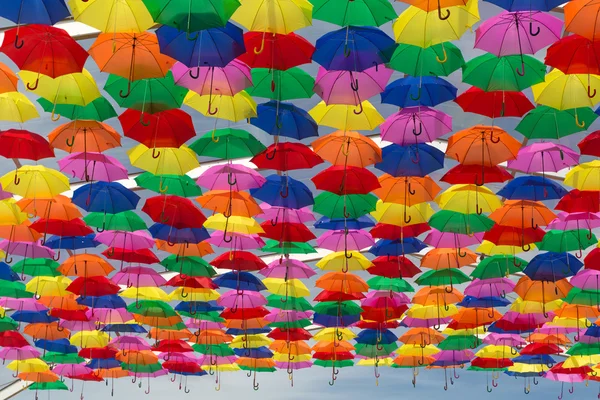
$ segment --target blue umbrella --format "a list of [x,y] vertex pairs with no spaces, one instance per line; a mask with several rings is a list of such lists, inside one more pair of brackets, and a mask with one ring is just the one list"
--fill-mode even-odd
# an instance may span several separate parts
[[213,279],[213,282],[217,285],[222,288],[238,289],[258,292],[259,291],[266,290],[266,286],[262,282],[262,281],[252,274],[248,272],[241,271],[239,272],[228,272]]
[[142,326],[138,324],[106,324],[102,329],[102,331],[107,332],[116,332],[137,333],[147,333],[147,330]]
[[355,340],[358,343],[370,345],[375,345],[380,344],[384,345],[391,344],[398,340],[398,337],[394,333],[387,329],[379,331],[370,329],[359,332]]
[[313,323],[317,325],[324,327],[348,327],[358,322],[361,318],[360,314],[356,315],[347,315],[337,316],[339,315],[331,316],[331,315],[315,313],[313,317]]
[[512,200],[521,200],[542,201],[560,199],[569,192],[557,183],[547,178],[539,176],[522,176],[514,179],[504,186],[497,194],[502,197]]
[[314,204],[314,200],[311,190],[305,184],[286,175],[271,175],[266,178],[266,182],[259,188],[249,190],[251,195],[255,198],[263,201],[272,206],[277,206],[298,209],[304,207],[309,206]]
[[456,99],[458,89],[448,82],[441,78],[430,76],[425,77],[408,77],[402,78],[388,84],[381,96],[381,103],[392,104],[401,107],[428,106],[432,107],[445,102]]
[[77,346],[71,345],[68,339],[64,339],[52,340],[41,339],[34,341],[35,346],[44,350],[54,352],[65,354],[72,353],[78,353],[78,350]]
[[532,364],[554,364],[555,360],[551,356],[547,354],[535,354],[531,355],[521,355],[514,358],[511,360],[515,363]]
[[583,267],[583,263],[577,259],[574,255],[564,252],[560,253],[550,252],[545,253],[540,253],[533,257],[523,271],[531,280],[544,281],[550,281],[554,282],[574,275]]
[[90,234],[85,236],[70,236],[64,237],[56,236],[52,236],[46,240],[44,245],[52,249],[60,249],[75,250],[89,248],[94,248],[101,244],[95,240],[95,234]]
[[0,12],[0,16],[20,25],[23,24],[37,24],[52,25],[70,16],[70,12],[66,5],[64,0],[11,0],[3,2]]
[[180,311],[187,312],[193,314],[198,312],[202,313],[216,311],[221,311],[225,308],[220,306],[214,301],[206,302],[200,302],[196,301],[188,302],[182,301],[175,307],[175,311]]
[[411,253],[417,253],[428,247],[427,245],[417,238],[404,238],[402,241],[401,239],[391,240],[386,239],[378,240],[369,250],[370,253],[376,256],[396,256]]
[[542,11],[546,12],[550,11],[566,2],[563,0],[483,0],[496,5],[504,9],[512,12],[517,11]]
[[202,227],[198,228],[183,228],[179,229],[165,224],[156,223],[149,227],[149,231],[153,238],[166,241],[171,244],[180,243],[199,243],[211,237],[206,229]]
[[76,301],[79,304],[87,306],[93,308],[109,308],[113,309],[120,308],[126,308],[127,306],[126,302],[118,295],[114,294],[115,295],[97,296],[99,297],[92,296],[78,297]]
[[[189,67],[200,67],[205,66],[220,67],[224,67],[234,59],[245,53],[245,47],[243,37],[243,31],[238,27],[232,23],[228,23],[223,27],[207,29],[200,32],[193,33],[191,38],[187,32],[165,25],[159,28],[156,32],[161,53],[169,56],[181,62]],[[189,71],[192,78],[197,77],[196,73]]]
[[231,335],[246,335],[263,334],[271,332],[271,328],[266,327],[264,328],[256,328],[246,329],[230,328],[226,330],[226,334]]
[[250,119],[250,123],[271,135],[276,136],[283,136],[301,140],[305,138],[318,136],[318,125],[310,115],[304,110],[290,103],[270,101],[257,106],[257,117]]
[[234,353],[239,357],[247,357],[260,359],[261,358],[273,358],[273,352],[266,347],[262,346],[262,347],[246,349],[247,348],[237,348],[233,349]]
[[494,322],[488,326],[487,331],[490,333],[512,334],[520,334],[533,332],[536,328],[535,326],[530,329],[524,330],[513,330],[503,329],[499,327],[496,326],[496,322]]
[[3,262],[0,262],[0,280],[11,281],[21,281],[21,280],[18,274],[11,269],[9,265]]
[[587,329],[584,334],[584,336],[592,337],[596,338],[600,338],[600,326],[596,325],[592,325],[591,327],[587,328]]
[[406,176],[425,176],[444,167],[444,160],[445,154],[437,148],[427,144],[420,143],[406,146],[400,146],[396,144],[392,144],[387,146],[382,149],[382,161],[374,165],[376,168],[395,177]]
[[91,359],[86,365],[86,367],[93,369],[108,369],[121,367],[121,362],[113,358],[108,358],[110,359]]
[[313,60],[328,70],[340,70],[361,72],[371,67],[389,62],[397,46],[394,40],[381,30],[373,27],[361,27],[349,26],[338,30],[327,33],[317,40],[313,56]]
[[49,323],[59,321],[59,318],[54,317],[49,315],[47,311],[30,311],[22,310],[20,311],[15,311],[11,316],[12,319],[16,321],[30,323]]
[[472,296],[465,296],[461,302],[457,303],[458,306],[469,308],[474,308],[479,307],[483,308],[500,307],[504,307],[510,305],[511,301],[507,299],[503,298],[499,296],[487,297],[483,297],[479,298]]
[[99,212],[115,214],[121,212],[131,210],[135,210],[139,201],[139,196],[119,183],[115,182],[108,183],[108,182],[99,181],[82,186],[74,191],[72,199],[72,203],[89,212]]
[[346,228],[351,229],[363,229],[375,226],[375,222],[367,215],[363,215],[355,219],[332,219],[324,216],[314,223],[314,227],[317,229],[336,230],[341,230]]

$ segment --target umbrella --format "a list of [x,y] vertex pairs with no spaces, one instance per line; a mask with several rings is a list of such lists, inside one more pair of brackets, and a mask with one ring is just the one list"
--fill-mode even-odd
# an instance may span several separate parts
[[308,137],[318,136],[317,128],[317,124],[311,115],[304,110],[290,103],[275,101],[271,101],[258,105],[256,112],[257,115],[250,119],[251,124],[274,136],[283,136],[301,140]]
[[252,78],[249,67],[244,63],[236,59],[223,67],[203,66],[199,67],[199,75],[196,67],[189,68],[182,63],[178,62],[172,67],[172,71],[176,84],[187,88],[201,95],[218,94],[232,96],[252,85]]
[[196,184],[193,179],[186,175],[181,176],[173,175],[154,175],[148,172],[146,172],[135,177],[135,181],[139,186],[157,193],[160,193],[168,195],[175,195],[183,197],[194,197],[202,194],[201,189]]
[[397,105],[398,107],[433,106],[455,99],[457,94],[457,88],[442,78],[429,76],[423,77],[407,77],[399,79],[387,85],[381,96],[382,103]]
[[406,146],[401,146],[394,144],[384,147],[382,151],[382,161],[376,164],[376,168],[385,172],[395,177],[410,176],[415,176],[424,177],[432,172],[443,168],[444,162],[444,153],[429,144],[420,143]]
[[556,68],[547,74],[545,82],[540,83],[532,87],[533,94],[536,102],[540,104],[563,110],[581,107],[592,107],[600,101],[594,99],[597,89],[600,88],[600,77],[594,75],[574,74],[566,75]]
[[69,152],[102,152],[108,149],[121,146],[121,137],[115,130],[108,125],[100,122],[83,120],[85,121],[74,120],[55,129],[47,136],[51,146]]
[[396,49],[390,61],[389,66],[395,70],[399,71],[411,76],[447,76],[462,67],[465,62],[460,49],[450,42],[445,42],[425,48],[408,44],[400,43]]
[[229,0],[223,3],[210,0],[200,2],[189,5],[183,1],[159,0],[143,0],[144,3],[155,22],[180,28],[184,28],[191,37],[191,33],[211,28],[224,26],[231,17],[240,4],[237,0]]
[[452,120],[450,116],[440,111],[427,107],[422,107],[408,107],[388,117],[384,123],[380,125],[382,139],[395,143],[402,146],[417,143],[431,142],[452,131]]
[[45,99],[42,97],[36,100],[45,111],[51,113],[53,112],[57,115],[73,120],[93,120],[101,122],[118,116],[112,105],[103,97],[99,97],[88,104],[84,106],[69,104],[55,104],[51,101]]
[[539,106],[525,114],[515,129],[526,137],[532,139],[557,139],[581,131],[594,122],[598,115],[593,113],[591,109],[586,107],[580,108],[570,109],[562,111],[546,106]]
[[115,5],[112,0],[88,0],[88,2],[80,2],[69,0],[69,4],[75,20],[95,28],[103,32],[114,33],[118,32],[135,33],[140,33],[148,29],[154,25],[152,17],[143,3],[137,1],[127,0]]
[[253,86],[247,90],[250,95],[279,100],[288,100],[313,97],[313,88],[315,81],[311,76],[300,68],[295,67],[284,71],[272,71],[266,68],[255,68],[251,71]]
[[123,179],[127,179],[128,175],[127,170],[116,158],[99,153],[85,153],[73,153],[60,160],[58,164],[61,171],[74,174],[73,176],[85,181],[96,180],[111,182]]
[[508,92],[500,91],[486,92],[476,87],[472,87],[455,99],[455,102],[466,112],[471,112],[492,118],[507,117],[521,117],[534,108],[534,106],[526,96],[520,92]]
[[21,159],[28,159],[37,161],[41,159],[54,157],[54,152],[45,138],[35,133],[24,130],[10,129],[5,131],[0,132],[0,155],[6,158]]
[[345,71],[328,71],[320,66],[314,85],[314,90],[316,94],[324,100],[326,104],[344,104],[357,105],[361,103],[362,99],[368,99],[382,92],[391,76],[393,71],[383,66],[374,66],[361,72]]
[[201,174],[196,183],[211,190],[229,190],[230,188],[236,191],[246,190],[260,187],[264,184],[265,180],[260,174],[251,168],[236,164],[227,164],[214,166],[209,168]]
[[39,165],[33,165],[31,166],[24,166],[19,168],[15,171],[7,174],[0,178],[0,183],[5,190],[23,197],[30,198],[51,198],[65,191],[69,190],[69,182],[67,177],[55,170]]
[[582,0],[575,1],[567,7],[565,5],[565,29],[570,32],[583,36],[591,40],[596,40],[597,38],[596,29],[597,21],[593,14],[598,10],[598,5],[593,2]]
[[150,148],[159,147],[179,147],[190,139],[195,136],[195,132],[191,116],[183,111],[178,109],[168,110],[160,112],[147,116],[145,122],[141,112],[136,110],[128,109],[118,117],[122,127],[123,127],[124,135]]
[[100,181],[92,184],[85,185],[75,190],[73,194],[72,203],[89,212],[100,212],[112,214],[135,209],[139,200],[139,196],[119,183],[115,182],[108,183]]
[[21,123],[25,122],[31,119],[38,118],[39,115],[33,104],[26,96],[18,92],[8,92],[0,94],[0,119],[4,121],[11,121]]
[[261,32],[247,32],[243,38],[246,49],[255,49],[255,51],[247,51],[239,57],[239,60],[247,64],[253,68],[265,68],[283,71],[299,65],[311,63],[311,59],[315,48],[311,43],[302,37],[294,33],[290,33],[286,35],[278,34],[265,35]]
[[551,143],[537,143],[524,147],[520,149],[516,159],[508,161],[507,167],[522,171],[526,173],[542,172],[543,175],[547,171],[557,172],[565,168],[579,164],[579,155],[568,147]]
[[307,1],[296,1],[290,2],[282,0],[274,0],[272,4],[259,3],[257,4],[244,3],[236,11],[233,15],[232,19],[251,31],[263,32],[263,37],[268,33],[287,34],[299,29],[312,25],[312,4]]
[[[313,18],[342,26],[380,26],[398,17],[392,6],[388,2],[380,0],[360,0],[356,3],[348,5],[337,0],[320,0],[313,3]],[[343,13],[336,12],[343,8],[346,11]]]
[[167,147],[153,148],[151,149],[142,144],[140,144],[127,151],[132,166],[142,169],[154,175],[183,175],[199,166],[197,158],[195,154],[191,149],[184,145],[178,148]]
[[323,163],[323,159],[316,154],[307,146],[300,143],[291,143],[277,143],[270,146],[261,153],[254,156],[250,161],[259,168],[264,169],[273,169],[279,171],[287,171],[299,169],[310,169],[317,165]]

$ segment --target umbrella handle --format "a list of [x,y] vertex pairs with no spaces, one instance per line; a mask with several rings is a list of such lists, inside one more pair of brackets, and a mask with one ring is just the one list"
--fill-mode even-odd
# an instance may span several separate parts
[[461,248],[458,248],[457,251],[458,256],[462,258],[466,257],[467,256],[467,252],[461,253]]
[[347,259],[351,259],[353,257],[353,253],[352,252],[348,253],[347,249],[347,247],[344,251],[345,258]]
[[411,187],[411,183],[409,181],[408,186],[408,193],[411,195],[415,195],[416,193],[416,189],[412,189]]
[[110,258],[111,257],[113,256],[115,252],[115,248],[113,247],[112,247],[107,250],[107,254]]
[[420,155],[417,146],[417,151],[415,151],[415,157],[413,160],[412,155],[410,159],[413,164],[418,164],[420,161]]
[[530,389],[529,386],[524,386],[524,392],[525,394],[529,394],[530,393]]
[[14,178],[14,183],[15,185],[19,185],[21,181],[22,180],[18,177],[17,173],[15,173]]
[[280,196],[283,198],[287,198],[289,195],[289,187],[287,184],[285,187],[285,191],[280,191]]
[[413,97],[412,93],[411,92],[410,97],[413,101],[417,101],[421,98],[421,94],[422,90],[421,87],[418,87],[417,97]]
[[498,388],[498,384],[495,379],[492,379],[492,386],[496,388],[497,386]]
[[529,252],[527,251],[531,250],[531,245],[529,244],[524,244],[526,245],[522,245],[521,247],[524,252]]
[[498,137],[494,137],[494,135],[493,130],[490,134],[490,141],[495,144],[499,143],[500,142],[500,138]]
[[193,73],[194,68],[189,69],[188,73],[191,78],[194,79],[194,80],[199,78],[200,74],[200,67],[197,67],[196,70],[196,74]]
[[198,36],[199,36],[199,32],[194,32],[194,36],[190,36],[190,31],[186,32],[186,39],[189,41],[193,41],[197,40]]
[[119,95],[122,99],[126,98],[130,95],[131,91],[131,82],[132,81],[128,80],[127,90],[125,93],[124,90],[120,90]]
[[525,74],[525,64],[523,61],[520,68],[516,68],[516,71],[519,76],[523,77]]
[[73,147],[75,140],[75,135],[73,135],[70,139],[66,139],[65,142],[68,147]]
[[443,21],[443,20],[447,20],[450,16],[451,13],[449,9],[446,9],[446,15],[443,15],[442,12],[441,8],[438,7],[438,18]]
[[[31,82],[29,82],[26,84],[27,89],[31,91],[33,91],[37,89],[39,85],[39,75],[38,77],[34,83],[33,84],[32,86]],[[588,92],[589,94],[589,89]]]
[[[350,142],[349,140],[347,146],[344,146],[344,144],[342,144],[341,149],[342,154],[346,157],[349,155],[350,151],[349,150]],[[346,150],[344,150],[344,147],[346,147]]]
[[350,85],[352,90],[356,92],[358,92],[359,88],[359,83],[358,79],[352,79]]
[[346,205],[344,205],[343,210],[343,215],[345,219],[346,217],[346,219],[351,217],[351,213],[349,213],[348,214]]
[[275,147],[272,153],[272,155],[269,155],[268,151],[265,155],[266,159],[271,160],[273,160],[275,157],[277,150],[277,148]]
[[419,129],[417,134],[416,125],[415,126],[412,131],[414,136],[420,136],[422,134],[423,128],[422,124],[423,123],[419,122]]
[[152,151],[152,158],[155,159],[159,158],[161,153],[161,152],[156,150],[156,148],[153,148]]
[[61,115],[60,114],[56,114],[54,108],[51,114],[51,120],[55,122],[59,120],[61,117]]
[[539,35],[540,31],[540,27],[538,25],[536,31],[533,30],[533,22],[530,21],[529,24],[529,31],[530,35],[534,37]]
[[212,104],[210,101],[208,105],[207,113],[212,116],[213,115],[217,114],[219,109],[218,107],[215,107],[214,110],[211,110]]
[[597,90],[595,89],[594,88],[592,93],[591,89],[592,90],[591,86],[588,85],[587,92],[589,98],[594,98],[596,96]]
[[237,178],[234,178],[233,182],[231,179],[233,176],[234,175],[230,172],[228,175],[227,180],[229,185],[232,186],[236,185],[237,183]]
[[255,55],[259,55],[260,54],[264,51],[265,45],[265,34],[263,34],[260,47],[258,48],[255,47],[253,50]]
[[406,206],[404,212],[403,216],[403,220],[405,224],[409,224],[411,222],[412,218],[409,214],[407,219]]
[[20,49],[22,48],[24,44],[24,40],[22,38],[20,42],[19,41],[19,37],[17,34],[15,37],[14,46],[16,49]]
[[343,49],[344,57],[348,58],[349,57],[351,53],[351,49],[348,46],[347,42],[346,42]]
[[534,223],[534,219],[532,216],[531,223],[531,228],[534,229],[534,230],[539,228],[539,225],[536,223]]
[[355,115],[359,115],[362,114],[363,110],[364,110],[362,102],[361,101],[358,105],[359,108],[358,109],[354,109],[353,112]]
[[448,61],[448,57],[446,49],[443,47],[442,46],[443,54],[443,58],[438,58],[440,57],[436,55],[436,61],[441,64],[443,64],[447,62]]
[[487,392],[490,393],[491,393],[493,389],[490,388],[488,384],[486,387]]
[[144,119],[144,113],[142,112],[140,116],[140,121],[139,121],[141,125],[145,126],[149,126],[151,123],[150,121],[146,122]]
[[[583,128],[586,126],[585,121],[581,122],[579,121],[577,113],[575,115],[575,123],[578,127]],[[561,153],[562,155],[562,150]]]

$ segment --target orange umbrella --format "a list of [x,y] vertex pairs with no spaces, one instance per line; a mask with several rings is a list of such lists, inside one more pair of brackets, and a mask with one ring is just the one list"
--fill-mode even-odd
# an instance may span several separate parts
[[556,216],[550,209],[540,202],[524,200],[507,200],[503,206],[490,214],[489,218],[500,225],[515,227],[530,227],[535,228],[548,225]]
[[183,340],[187,341],[191,340],[193,335],[188,329],[178,330],[172,330],[156,328],[152,327],[150,331],[149,338],[153,338],[157,340]]
[[141,324],[145,324],[151,326],[173,326],[177,324],[182,322],[181,318],[178,315],[169,317],[157,317],[143,316],[138,314],[134,314],[135,321]]
[[101,122],[85,120],[76,120],[60,126],[52,131],[48,136],[51,147],[61,149],[70,153],[75,152],[102,152],[109,149],[121,146],[120,139],[120,135],[111,127]]
[[573,304],[563,303],[559,309],[554,311],[558,317],[579,319],[581,318],[596,319],[600,316],[600,312],[597,306],[592,306]]
[[365,292],[369,290],[368,284],[360,277],[350,273],[334,272],[330,272],[325,274],[316,281],[315,286],[332,292],[347,293]]
[[67,221],[82,217],[82,215],[78,208],[74,205],[68,197],[62,195],[58,195],[51,199],[32,199],[24,198],[18,201],[17,204],[22,211],[28,213],[30,217],[39,217],[45,219],[53,219]]
[[18,374],[18,376],[22,381],[35,382],[41,383],[44,382],[55,382],[59,380],[59,376],[51,371],[44,371],[40,372],[27,372]]
[[571,0],[564,5],[565,21],[565,31],[577,34],[590,40],[595,41],[600,39],[600,20],[598,20],[598,16],[600,13],[600,4],[598,1],[586,0]]
[[17,87],[18,85],[18,79],[17,75],[8,68],[4,63],[0,63],[0,94],[8,92],[15,92],[19,89]]
[[532,281],[528,276],[524,276],[519,279],[513,291],[524,300],[546,303],[555,300],[564,298],[573,287],[566,279],[562,279],[555,282],[541,281]]
[[462,308],[453,316],[453,320],[448,326],[455,330],[464,329],[473,329],[482,326],[488,325],[502,318],[502,314],[493,308],[473,307],[475,308]]
[[312,351],[317,352],[331,353],[342,352],[350,352],[355,350],[355,347],[350,342],[342,340],[343,341],[319,341],[312,347]]
[[477,254],[466,248],[457,249],[443,248],[434,248],[427,253],[421,260],[421,267],[437,270],[453,268],[459,268],[477,263]]
[[39,303],[44,305],[49,308],[57,308],[68,311],[81,310],[87,308],[76,302],[77,295],[71,294],[67,296],[43,296],[38,299]]
[[128,92],[120,94],[125,98],[129,95],[132,81],[154,78],[163,78],[174,64],[175,60],[161,53],[156,35],[152,33],[145,32],[141,33],[101,33],[88,51],[90,55],[98,65],[102,72],[114,74],[125,78],[129,80]]
[[240,192],[228,190],[212,190],[196,198],[196,200],[203,208],[211,210],[215,213],[221,213],[227,216],[236,215],[234,216],[251,217],[264,213],[263,211],[251,195],[247,192]]
[[74,255],[70,257],[57,268],[57,270],[66,276],[94,277],[97,276],[106,276],[115,269],[105,260],[99,256],[91,254],[82,254],[80,255]]
[[377,196],[384,202],[403,204],[411,206],[412,205],[433,201],[441,189],[430,176],[420,177],[394,177],[388,174],[384,174],[379,177],[380,188],[374,190],[373,193]]
[[211,345],[216,345],[230,342],[233,340],[233,336],[229,335],[224,332],[220,330],[202,330],[200,331],[194,332],[194,337],[192,341],[198,344]]
[[429,356],[423,356],[425,357],[417,356],[410,356],[400,355],[393,360],[394,364],[404,367],[420,367],[428,365],[434,362],[436,358]]
[[400,1],[428,12],[439,10],[441,8],[445,8],[455,6],[463,6],[467,4],[469,0],[400,0]]
[[236,361],[236,365],[242,366],[253,369],[268,368],[275,368],[275,361],[270,358],[259,358],[239,357]]
[[505,161],[515,159],[522,144],[505,131],[498,127],[478,125],[461,131],[454,134],[449,138],[446,153],[448,157],[455,159],[462,165],[480,165],[488,167],[495,166]]
[[411,344],[424,346],[432,344],[434,345],[442,342],[446,337],[439,332],[431,328],[420,327],[418,328],[411,328],[401,336],[398,340],[403,343],[407,344]]
[[55,340],[69,338],[70,334],[70,330],[63,328],[59,328],[58,322],[54,322],[50,323],[31,323],[25,326],[23,330],[23,333],[33,337],[35,340],[40,339],[51,340]]
[[122,368],[118,367],[119,368],[103,369],[99,369],[95,370],[95,374],[100,377],[106,379],[110,378],[115,379],[121,378],[130,376],[129,375],[129,371],[123,370]]
[[163,251],[180,256],[180,257],[187,256],[192,256],[203,257],[210,254],[213,254],[214,252],[210,244],[206,242],[202,242],[195,244],[191,243],[189,244],[185,243],[170,245],[165,241],[161,240],[156,240],[157,249]]
[[359,167],[363,168],[370,165],[380,162],[382,159],[382,152],[379,146],[369,138],[354,131],[337,131],[317,139],[311,143],[315,153],[325,160],[335,165],[343,165]]
[[11,241],[28,242],[35,242],[43,236],[35,230],[30,228],[31,223],[28,219],[22,223],[18,225],[8,225],[0,226],[0,238],[7,239]]
[[129,350],[124,354],[122,351],[118,352],[115,358],[120,361],[130,364],[146,365],[153,364],[157,363],[159,359],[151,350],[147,350],[137,351]]
[[296,341],[288,342],[284,340],[276,340],[269,345],[269,349],[275,352],[284,354],[285,353],[293,355],[311,354],[311,348],[306,342],[302,341]]
[[412,303],[424,306],[430,306],[434,305],[438,306],[458,303],[463,300],[463,294],[454,287],[450,293],[446,292],[446,286],[434,286],[432,287],[425,287],[421,289],[413,296]]
[[235,319],[227,320],[225,324],[228,329],[244,329],[242,330],[251,329],[260,329],[265,327],[270,323],[262,318],[251,318],[249,319]]
[[562,345],[566,345],[571,343],[571,341],[566,335],[562,334],[552,334],[536,333],[532,333],[526,340],[532,343],[541,343]]

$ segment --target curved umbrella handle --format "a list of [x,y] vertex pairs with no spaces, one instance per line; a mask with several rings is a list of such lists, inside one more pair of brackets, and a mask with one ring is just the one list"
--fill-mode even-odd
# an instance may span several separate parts
[[451,13],[449,9],[446,9],[446,15],[443,15],[442,12],[441,8],[438,7],[438,18],[441,20],[447,20],[450,16]]
[[200,67],[197,67],[196,70],[196,74],[195,74],[191,71],[195,70],[193,68],[189,69],[188,73],[191,78],[194,79],[194,80],[199,78],[200,74]]
[[51,258],[55,261],[58,261],[60,258],[61,252],[60,248],[57,253],[56,253],[54,257]]
[[467,252],[461,253],[461,248],[458,248],[457,251],[458,256],[462,258],[466,257],[467,256]]
[[101,233],[105,231],[106,223],[104,220],[101,229],[100,227],[96,227],[96,229],[97,233]]
[[169,187],[168,185],[164,187],[163,188],[163,184],[162,179],[159,184],[159,193],[166,193],[168,191]]
[[363,110],[364,110],[362,102],[361,101],[358,105],[358,109],[354,109],[353,112],[355,115],[359,115],[362,114]]
[[51,120],[55,122],[59,120],[61,117],[61,115],[60,114],[56,114],[54,108],[51,114]]
[[414,101],[418,101],[421,97],[422,90],[421,87],[418,87],[417,97],[413,97],[412,93],[409,95],[412,100]]
[[[342,154],[346,157],[349,156],[350,150],[350,140],[348,140],[347,145],[342,144],[341,149]],[[345,148],[347,149],[344,149]]]
[[412,218],[412,216],[408,215],[408,219],[407,216],[406,209],[406,205],[405,208],[403,216],[403,220],[405,224],[409,224],[411,222]]
[[488,384],[486,387],[487,392],[490,393],[492,392],[492,390],[489,386]]
[[[28,90],[33,91],[37,89],[39,85],[39,75],[36,80],[32,85],[31,82],[28,82],[26,85],[26,86]],[[588,92],[589,94],[589,89]]]
[[15,185],[19,185],[21,181],[21,179],[19,178],[17,173],[15,171],[14,179],[14,181],[13,179]]
[[234,176],[233,175],[231,172],[228,174],[227,181],[230,187],[231,186],[235,186],[237,183],[237,178],[234,177],[233,181],[230,179]]
[[344,205],[343,210],[343,214],[344,218],[351,218],[351,214],[347,212],[347,208],[346,205]]
[[265,38],[266,32],[264,32],[262,38],[260,47],[258,48],[255,47],[253,50],[255,55],[259,55],[260,54],[264,51],[265,45]]
[[412,131],[414,136],[420,136],[422,134],[423,128],[422,124],[423,123],[419,122],[419,129],[417,134],[416,125],[415,128],[414,126]]
[[131,93],[131,82],[132,81],[128,80],[127,90],[125,93],[124,90],[120,90],[119,95],[122,98],[127,98]]
[[590,85],[588,85],[587,92],[589,98],[594,98],[596,96],[597,90],[595,89],[593,89],[593,92],[591,91],[592,89]]
[[186,33],[186,39],[189,41],[193,41],[197,40],[198,36],[199,36],[199,32],[194,32],[194,35],[192,36],[190,36],[190,32],[188,30]]
[[212,116],[217,114],[219,109],[218,107],[215,107],[213,111],[212,108],[212,104],[210,101],[208,105],[207,113]]
[[[441,64],[443,64],[447,62],[448,61],[448,57],[446,49],[442,46],[443,54],[443,58],[438,58],[440,57],[436,55],[436,61]],[[449,11],[448,9],[448,13],[449,15]]]
[[24,44],[24,40],[22,38],[20,42],[19,41],[19,36],[18,33],[15,37],[14,46],[16,49],[20,49],[22,48]]
[[[578,127],[583,128],[587,125],[586,124],[585,121],[580,122],[578,118],[578,114],[576,112],[575,115],[575,123]],[[562,155],[562,150],[561,153]]]
[[348,43],[346,42],[343,49],[344,57],[348,58],[349,57],[351,53],[351,49],[348,47]]
[[150,121],[146,122],[144,119],[144,113],[142,112],[140,116],[140,124],[144,126],[148,126],[152,123]]
[[277,147],[276,146],[270,156],[268,152],[265,155],[266,159],[271,160],[273,160],[275,157],[277,151]]
[[522,77],[525,76],[525,64],[523,61],[520,68],[516,68],[516,71],[518,75]]
[[354,92],[358,92],[359,88],[359,83],[358,79],[352,79],[350,83],[351,88]]
[[353,257],[353,253],[352,252],[348,253],[348,249],[346,248],[345,247],[344,254],[346,259],[351,259]]
[[411,155],[411,162],[414,164],[418,164],[420,161],[420,155],[418,149],[418,147],[416,152],[415,150],[415,158],[413,159]]
[[498,137],[494,137],[494,134],[493,129],[490,134],[490,141],[495,144],[499,143],[500,142],[500,138]]
[[412,189],[411,183],[409,181],[408,185],[408,189],[407,189],[409,194],[411,195],[415,195],[416,193],[416,189]]
[[155,159],[159,158],[161,154],[161,152],[156,150],[156,148],[153,148],[152,151],[152,158]]
[[74,135],[70,138],[72,139],[66,139],[65,142],[68,147],[73,147],[73,146],[75,142],[75,135]]
[[287,198],[289,195],[289,187],[287,184],[285,187],[285,191],[280,191],[280,196],[283,198]]
[[538,29],[535,31],[533,29],[533,23],[531,20],[529,23],[529,31],[530,35],[534,37],[539,35],[540,33],[540,28],[539,26],[535,27]]

